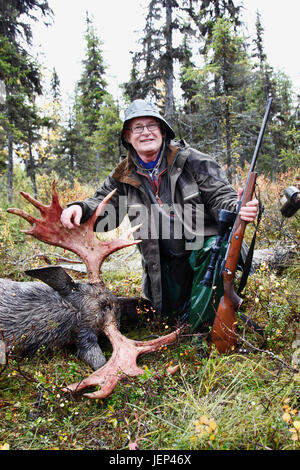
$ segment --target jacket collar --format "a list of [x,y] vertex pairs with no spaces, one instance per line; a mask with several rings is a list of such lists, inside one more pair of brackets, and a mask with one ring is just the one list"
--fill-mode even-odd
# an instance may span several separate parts
[[[122,183],[126,183],[139,188],[142,184],[140,178],[136,172],[136,167],[134,157],[129,150],[125,159],[119,163],[115,169],[112,175],[113,178]],[[181,149],[186,148],[186,143],[182,140],[178,142],[173,141],[169,144],[166,155],[168,167],[171,167]]]

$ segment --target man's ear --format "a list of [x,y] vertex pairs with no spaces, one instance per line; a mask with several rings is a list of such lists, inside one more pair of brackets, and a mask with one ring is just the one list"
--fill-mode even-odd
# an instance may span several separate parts
[[165,125],[162,123],[160,123],[160,129],[164,140],[166,138],[167,132]]
[[129,130],[124,130],[123,134],[125,141],[129,144],[131,144],[130,139],[130,135],[131,135]]

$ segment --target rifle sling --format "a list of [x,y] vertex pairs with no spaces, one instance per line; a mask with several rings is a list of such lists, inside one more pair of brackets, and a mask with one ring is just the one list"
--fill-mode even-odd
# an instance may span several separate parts
[[[264,209],[264,206],[259,199],[259,209],[255,231],[248,251],[244,266],[243,272],[238,290],[238,296],[242,292],[246,285],[249,274],[251,269],[257,232],[259,227]],[[246,325],[251,327],[255,332],[262,336],[264,340],[265,345],[265,332],[263,328],[244,314],[238,313],[239,317]]]
[[262,216],[264,209],[264,207],[260,200],[259,202],[259,209],[255,231],[250,245],[244,265],[243,271],[239,286],[237,293],[239,296],[245,287],[251,269],[254,251],[257,233]]

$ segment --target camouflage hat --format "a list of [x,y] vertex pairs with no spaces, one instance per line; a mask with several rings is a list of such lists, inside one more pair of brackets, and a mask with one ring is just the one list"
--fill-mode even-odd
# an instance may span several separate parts
[[147,116],[154,117],[158,119],[163,123],[166,130],[167,138],[171,139],[170,140],[175,138],[175,134],[173,130],[164,118],[160,115],[158,110],[156,106],[150,102],[141,99],[137,99],[132,102],[125,112],[125,117],[121,137],[124,147],[128,149],[128,144],[124,137],[124,133],[128,121],[134,118]]

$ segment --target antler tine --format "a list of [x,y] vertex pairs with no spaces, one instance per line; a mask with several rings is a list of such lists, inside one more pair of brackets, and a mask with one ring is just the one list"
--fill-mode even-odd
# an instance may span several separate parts
[[[93,227],[96,221],[96,220],[100,215],[103,211],[104,207],[106,206],[109,201],[117,191],[117,188],[116,188],[106,196],[103,200],[98,206],[96,210],[92,216],[90,220],[90,223]],[[117,240],[121,241],[126,240],[130,241],[130,246],[132,244],[140,243],[142,240],[129,240],[129,237],[142,226],[142,224],[138,224],[127,231],[120,237]],[[112,239],[111,243],[111,245],[113,241]]]
[[[69,385],[62,390],[66,392],[70,391],[76,393],[80,392],[87,388],[94,386],[99,386],[102,388],[98,391],[82,394],[86,397],[92,399],[101,399],[105,398],[111,394],[120,380],[127,376],[133,377],[144,373],[144,369],[138,366],[136,361],[139,355],[159,350],[164,346],[176,342],[181,332],[181,328],[169,334],[150,341],[138,341],[126,338],[120,332],[112,322],[103,329],[104,333],[108,336],[113,348],[113,352],[111,357],[105,365],[80,382]],[[173,374],[170,369],[169,373]]]
[[56,205],[60,206],[60,205],[56,188],[56,182],[57,181],[53,180],[51,185],[52,199],[52,205]]
[[140,227],[133,227],[129,232],[118,239],[104,242],[99,240],[94,232],[94,228],[95,222],[103,210],[105,206],[118,189],[116,189],[107,195],[95,211],[92,217],[81,224],[76,229],[70,230],[64,227],[60,220],[61,214],[63,210],[59,202],[54,180],[52,183],[52,200],[50,205],[46,206],[25,192],[21,192],[21,195],[29,202],[40,211],[41,215],[40,219],[33,216],[20,209],[14,208],[8,209],[8,211],[20,216],[26,220],[31,224],[31,228],[27,230],[22,231],[48,244],[61,247],[77,254],[86,265],[89,279],[93,283],[101,282],[101,278],[100,269],[103,261],[109,254],[122,248],[127,247],[140,242],[140,240],[134,240],[130,239],[130,235]]
[[[56,189],[56,183],[54,179],[52,182],[52,201],[50,206],[45,205],[24,191],[20,191],[21,196],[39,210],[42,216],[46,215],[48,209],[55,207],[59,212],[62,211],[62,207],[60,206]],[[35,217],[21,209],[15,208],[10,208],[6,212],[12,213],[21,217],[29,222],[33,226],[40,221]],[[20,230],[24,233],[28,234],[32,234],[33,229],[26,230]]]
[[98,206],[91,218],[91,224],[95,225],[94,224],[97,218],[98,218],[109,201],[117,191],[117,188],[116,188],[108,194]]
[[140,225],[135,226],[128,230],[118,238],[116,239],[110,240],[110,242],[108,242],[109,253],[116,251],[121,247],[128,247],[132,245],[138,244],[142,242],[143,241],[139,239],[135,240],[136,239],[130,239],[130,236],[142,226],[142,224],[138,224]]
[[[9,208],[8,207],[7,212],[12,213],[21,217],[29,222],[32,226],[38,222],[38,219],[29,214],[23,210],[22,209],[14,208]],[[29,229],[27,230],[22,230],[20,231],[26,233],[30,234],[32,230],[33,229]]]
[[46,210],[47,206],[43,204],[39,201],[34,198],[27,193],[23,191],[20,191],[20,194],[29,202],[40,211],[42,215],[44,215]]
[[56,189],[56,182],[54,179],[51,184],[51,188],[52,200],[50,205],[45,205],[39,201],[37,200],[27,193],[23,191],[20,191],[20,194],[41,212],[43,216],[50,207],[55,207],[62,210],[62,208],[59,202],[59,201]]
[[[128,237],[134,233],[136,231],[142,226],[142,222],[141,224],[139,224],[133,227],[126,232],[126,237]],[[135,242],[139,242],[143,240],[138,240]]]

